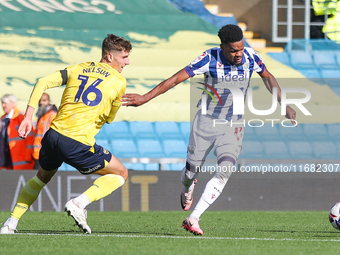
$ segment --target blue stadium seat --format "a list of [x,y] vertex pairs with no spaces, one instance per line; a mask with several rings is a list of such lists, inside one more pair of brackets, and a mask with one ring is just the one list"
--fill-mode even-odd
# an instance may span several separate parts
[[185,165],[185,163],[173,163],[171,164],[170,165],[171,171],[182,171],[182,170]]
[[167,157],[186,158],[187,152],[187,146],[181,138],[181,140],[177,139],[165,139],[167,140],[163,140],[163,148],[164,152]]
[[338,67],[340,70],[340,52],[336,52],[335,55],[335,59]]
[[262,159],[260,158],[265,158],[264,149],[262,143],[261,143],[258,141],[252,141],[244,140],[243,142],[242,149],[242,153],[240,156],[240,158],[248,158],[253,159],[257,158]]
[[107,139],[107,135],[104,129],[105,128],[101,128],[100,130],[95,137],[95,139]]
[[290,141],[302,141],[306,140],[306,137],[304,133],[303,126],[305,124],[300,124],[296,127],[292,126],[293,127],[287,127],[280,125],[279,126],[279,131],[283,140],[287,142]]
[[179,124],[181,133],[183,137],[185,142],[189,142],[190,132],[191,131],[190,122],[180,122]]
[[310,123],[308,124],[304,124],[303,127],[303,131],[308,141],[325,141],[329,140],[329,138],[326,126],[325,124],[316,124]]
[[306,141],[289,141],[288,144],[289,152],[292,158],[295,159],[311,159],[314,157],[313,154],[312,144]]
[[313,151],[316,159],[338,159],[338,152],[336,147],[334,143],[332,142],[313,142]]
[[331,51],[326,51],[328,52],[322,51],[314,51],[312,54],[315,66],[319,69],[338,69],[338,68],[335,56]]
[[160,166],[159,165],[158,163],[146,163],[145,165],[144,163],[145,170],[148,171],[158,171]]
[[112,152],[112,148],[111,145],[107,139],[96,139],[96,144],[97,144],[110,151],[111,152]]
[[263,141],[264,149],[265,153],[267,158],[274,159],[290,159],[291,157],[288,151],[288,148],[285,142],[281,141],[265,141],[264,143]]
[[106,134],[108,139],[111,141],[117,138],[131,138],[131,134],[129,128],[129,122],[125,121],[121,121],[119,122],[114,122],[109,124],[105,124],[103,128],[104,128]]
[[132,170],[138,170],[142,171],[146,169],[145,168],[143,164],[141,163],[127,163],[123,162],[123,164],[127,169]]
[[331,87],[332,91],[338,96],[340,97],[340,86],[338,87]]
[[260,127],[254,128],[256,137],[262,141],[267,140],[281,140],[279,131],[278,126],[277,124],[272,125],[271,123],[269,124],[267,123]]
[[171,171],[171,164],[165,164],[164,166],[164,170],[167,171]]
[[246,124],[244,128],[244,140],[257,140],[258,138],[255,132],[255,129],[256,131],[257,127],[252,127]]
[[167,138],[174,139],[182,139],[182,135],[179,128],[177,123],[168,121],[169,122],[156,122],[154,123],[156,134],[157,134],[159,138],[164,139],[169,139]]
[[328,135],[330,138],[331,139],[336,141],[340,141],[340,124],[338,123],[334,123],[336,124],[327,124],[327,129]]
[[130,122],[130,131],[132,135],[135,139],[145,138],[149,138],[156,139],[158,138],[155,132],[155,130],[152,123],[151,122],[145,121],[141,122],[133,121],[134,122]]
[[114,142],[113,140],[111,145],[112,149],[112,153],[117,157],[120,158],[124,158],[139,157],[139,155],[136,144],[135,144],[134,140],[130,138],[125,138],[127,139],[115,139]]
[[271,52],[267,53],[269,56],[275,60],[280,62],[286,65],[290,66],[290,62],[289,55],[287,52]]
[[313,79],[313,81],[318,83],[322,83],[322,76],[320,72],[320,69],[314,68],[296,68],[301,74],[307,78],[309,78]]
[[63,171],[68,171],[69,167],[69,165],[64,162],[62,164],[58,169],[58,170]]
[[340,157],[340,142],[338,142],[335,144],[338,152],[338,157]]
[[163,152],[161,144],[158,139],[138,139],[137,142],[137,148],[139,152],[140,157],[160,158],[165,156]]
[[336,79],[340,78],[340,70],[338,69],[322,69],[320,70],[322,78],[324,78],[326,82],[327,80],[328,79]]
[[316,69],[316,67],[314,64],[312,57],[310,53],[305,51],[292,51],[291,53],[290,51],[290,56],[291,66],[296,69]]

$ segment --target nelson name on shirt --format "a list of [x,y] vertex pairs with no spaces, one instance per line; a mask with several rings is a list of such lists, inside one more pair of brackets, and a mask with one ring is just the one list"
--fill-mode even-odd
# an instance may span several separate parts
[[106,77],[110,76],[111,74],[107,71],[106,70],[101,68],[102,67],[91,67],[83,69],[83,74],[86,73],[97,73],[101,74]]

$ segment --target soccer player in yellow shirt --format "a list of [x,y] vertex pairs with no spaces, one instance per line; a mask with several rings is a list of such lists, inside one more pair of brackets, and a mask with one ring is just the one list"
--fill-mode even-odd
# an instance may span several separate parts
[[100,62],[88,62],[68,67],[38,80],[32,92],[23,120],[19,126],[18,133],[21,138],[26,138],[32,129],[32,115],[39,100],[46,89],[66,85],[56,117],[52,122],[51,127],[42,140],[42,147],[40,152],[39,161],[40,166],[36,176],[27,182],[20,194],[16,204],[10,216],[4,224],[0,231],[1,234],[13,234],[21,217],[34,202],[42,189],[51,179],[63,162],[72,165],[82,174],[97,174],[101,176],[94,181],[93,185],[82,194],[66,203],[65,210],[72,217],[83,232],[90,234],[91,230],[86,221],[87,214],[84,208],[91,203],[107,196],[124,184],[128,176],[128,171],[120,161],[108,151],[95,143],[95,136],[104,124],[112,122],[121,104],[120,99],[125,92],[126,80],[121,74],[124,67],[129,64],[129,55],[132,47],[129,41],[110,33],[102,42],[102,57]]

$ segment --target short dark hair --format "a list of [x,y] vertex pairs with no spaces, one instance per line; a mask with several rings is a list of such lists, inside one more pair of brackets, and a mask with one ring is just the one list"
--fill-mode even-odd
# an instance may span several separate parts
[[229,24],[224,26],[219,30],[218,35],[219,39],[220,38],[222,44],[227,44],[229,43],[241,41],[243,38],[243,33],[240,27],[236,25]]
[[131,42],[127,40],[122,37],[117,36],[112,34],[108,34],[106,38],[103,40],[102,47],[102,54],[103,56],[107,54],[107,52],[116,51],[122,51],[124,50],[130,52],[132,48]]

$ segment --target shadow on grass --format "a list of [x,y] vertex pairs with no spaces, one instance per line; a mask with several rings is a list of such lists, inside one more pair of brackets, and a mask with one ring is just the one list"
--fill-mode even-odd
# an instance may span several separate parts
[[[20,230],[16,233],[23,234],[38,234],[49,235],[47,234],[54,235],[61,235],[66,234],[64,235],[75,234],[81,234],[88,235],[79,230],[29,230]],[[131,232],[124,231],[126,232],[120,231],[93,231],[92,234],[113,235],[142,235],[171,236],[177,236],[176,234],[172,233],[151,232],[135,232],[129,231]]]

